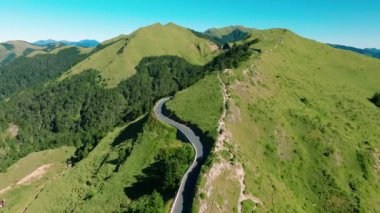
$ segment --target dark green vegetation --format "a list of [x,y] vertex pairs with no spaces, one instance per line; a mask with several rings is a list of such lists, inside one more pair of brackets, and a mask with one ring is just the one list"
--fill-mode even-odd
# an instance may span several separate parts
[[7,50],[12,50],[16,47],[12,44],[7,43],[4,43],[0,44],[0,45],[4,46]]
[[87,156],[105,134],[115,126],[132,120],[141,115],[150,111],[155,101],[162,97],[170,95],[193,84],[214,69],[231,68],[253,52],[248,48],[251,43],[235,46],[223,54],[215,58],[215,60],[204,66],[191,65],[184,60],[174,56],[150,57],[143,59],[136,68],[137,72],[134,76],[120,83],[117,88],[107,89],[102,86],[103,82],[96,71],[88,71],[59,82],[52,82],[45,86],[41,85],[32,89],[24,91],[11,97],[9,101],[1,103],[0,122],[2,124],[0,132],[6,132],[8,125],[12,123],[18,125],[20,129],[17,136],[4,143],[0,143],[1,148],[5,153],[0,156],[2,163],[0,169],[3,170],[20,158],[31,152],[64,145],[75,145],[78,149],[75,155],[71,160],[75,163]]
[[330,44],[329,45],[331,46],[339,49],[348,50],[365,55],[380,59],[380,49],[371,48],[367,48],[363,49],[347,46],[342,45]]
[[[209,31],[219,39],[238,39],[240,45],[230,44],[228,50],[216,56],[208,54],[197,54],[211,44],[182,29],[183,33],[173,34],[180,27],[171,25],[166,27],[155,25],[149,30],[141,30],[135,38],[123,36],[97,47],[94,51],[104,51],[96,57],[92,55],[76,65],[78,71],[57,82],[55,74],[45,76],[6,96],[0,104],[0,170],[4,171],[21,157],[34,151],[69,145],[76,146],[76,152],[70,160],[74,167],[55,177],[31,202],[26,212],[156,212],[168,211],[181,177],[193,156],[191,147],[187,144],[179,142],[176,130],[160,123],[149,114],[155,101],[164,96],[176,95],[167,107],[169,111],[175,111],[177,118],[185,121],[210,140],[211,147],[217,136],[216,128],[221,109],[220,84],[214,71],[233,69],[220,74],[227,87],[229,98],[225,132],[227,137],[217,155],[231,163],[230,169],[222,170],[220,177],[216,177],[210,186],[218,190],[199,194],[199,209],[204,201],[217,209],[230,201],[226,209],[236,209],[240,187],[235,166],[241,163],[244,173],[245,193],[248,199],[242,203],[242,211],[331,212],[376,212],[379,208],[380,178],[379,109],[372,104],[379,105],[378,83],[380,66],[379,60],[334,48],[302,38],[285,29],[276,29],[263,31],[238,29],[251,35],[248,39],[234,27]],[[181,52],[189,46],[195,49],[196,54],[185,51],[188,55],[186,60],[175,56],[145,57],[152,54],[152,44],[160,44],[153,50],[174,50],[178,45],[172,39],[184,35],[188,38],[181,41],[181,46],[170,54],[185,56]],[[116,70],[122,70],[114,79],[115,87],[106,89],[107,79],[101,73],[115,59],[119,60],[107,75]],[[209,157],[205,169],[220,162]],[[127,69],[122,69],[134,52],[136,56]],[[163,44],[157,34],[172,35]],[[198,51],[193,39],[203,42]],[[86,69],[97,63],[99,71]],[[263,50],[259,57],[255,57],[255,49]],[[213,56],[211,63],[202,59]],[[85,61],[86,72],[79,65]],[[208,176],[204,176],[200,189],[205,183]],[[210,35],[200,37],[211,39]]]
[[73,47],[71,48],[64,49],[55,54],[42,54],[32,57],[21,57],[16,59],[10,63],[4,65],[0,67],[0,100],[15,92],[34,85],[45,82],[51,79],[57,78],[64,72],[71,67],[88,56],[87,54],[80,54],[80,52],[77,48]]
[[380,93],[375,93],[373,97],[369,99],[372,103],[379,107],[380,107]]
[[[237,68],[239,64],[240,63],[247,60],[252,53],[255,52],[249,47],[252,45],[260,41],[257,39],[253,40],[249,41],[240,45],[235,45],[226,51],[217,56],[214,60],[209,63],[205,65],[205,69],[208,70],[223,70],[229,68]],[[260,51],[261,50],[255,49],[256,53]]]
[[22,41],[9,41],[4,43],[0,43],[0,66],[1,66],[10,62],[19,57],[24,56],[34,51],[44,50],[43,49],[45,48],[38,46]]
[[177,133],[175,129],[162,124],[150,115],[147,115],[126,126],[116,128],[108,133],[88,156],[80,162],[65,175],[59,177],[45,188],[33,202],[26,212],[145,212],[163,212],[169,201],[174,195],[183,174],[192,160],[193,156],[192,146],[177,140]]

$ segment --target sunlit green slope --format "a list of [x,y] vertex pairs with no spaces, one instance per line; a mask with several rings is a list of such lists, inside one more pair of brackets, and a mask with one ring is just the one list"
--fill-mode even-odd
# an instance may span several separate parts
[[[380,109],[368,100],[380,89],[380,60],[345,51],[335,49],[327,45],[300,37],[287,30],[274,29],[253,32],[251,39],[259,38],[260,42],[253,47],[263,49],[259,58],[254,57],[237,69],[231,70],[221,75],[227,86],[229,98],[225,130],[219,133],[226,132],[226,138],[221,146],[233,155],[226,155],[224,151],[214,151],[217,158],[209,173],[204,174],[205,182],[201,183],[196,206],[204,211],[219,212],[223,210],[230,210],[223,200],[239,200],[239,191],[222,188],[235,180],[242,180],[245,190],[240,192],[244,199],[242,210],[249,212],[254,208],[259,211],[294,212],[350,212],[361,211],[376,212],[380,207],[379,197],[380,193]],[[176,104],[185,103],[188,112],[199,108],[198,103],[182,100]],[[186,92],[188,100],[192,100],[200,94],[195,88],[192,96],[190,87]],[[240,176],[239,163],[242,166],[245,176]],[[202,120],[212,120],[210,116]],[[241,207],[235,204],[235,210]]]
[[116,42],[93,55],[75,66],[62,76],[62,78],[76,74],[88,69],[95,69],[100,71],[103,78],[107,80],[109,86],[116,86],[120,81],[129,77],[135,73],[135,67],[143,57],[151,56],[170,55],[180,56],[189,62],[195,64],[204,64],[212,59],[212,57],[218,53],[218,49],[212,42],[198,37],[189,30],[171,23],[165,25],[157,24],[142,28],[128,36],[119,36]]

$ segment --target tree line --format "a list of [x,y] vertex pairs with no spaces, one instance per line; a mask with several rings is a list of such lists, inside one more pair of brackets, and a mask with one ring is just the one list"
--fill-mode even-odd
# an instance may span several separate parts
[[181,58],[174,56],[147,57],[142,59],[136,68],[136,74],[130,78],[121,82],[116,88],[108,89],[103,86],[103,81],[96,70],[89,70],[59,82],[52,82],[47,85],[41,84],[11,96],[8,101],[0,103],[0,132],[6,132],[9,124],[13,123],[19,126],[20,130],[15,138],[0,138],[0,160],[0,171],[3,171],[20,158],[32,152],[67,145],[75,145],[78,149],[72,159],[73,163],[85,158],[105,134],[117,125],[131,121],[141,115],[150,111],[155,101],[190,86],[212,71],[236,67],[241,61],[246,60],[253,51],[249,46],[257,41],[253,41],[234,46],[204,66],[193,65]]

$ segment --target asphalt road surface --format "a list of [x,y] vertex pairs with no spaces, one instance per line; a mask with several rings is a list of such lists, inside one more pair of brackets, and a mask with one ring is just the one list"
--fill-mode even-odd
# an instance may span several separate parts
[[200,164],[201,160],[204,156],[203,146],[201,142],[199,137],[194,133],[192,129],[185,125],[177,122],[169,118],[162,114],[163,105],[171,98],[169,97],[158,100],[154,108],[154,113],[158,120],[176,128],[181,132],[192,145],[195,151],[195,155],[194,160],[182,178],[181,182],[171,209],[171,213],[175,213],[190,212],[192,198],[189,196],[194,196],[195,187],[197,178],[200,170]]

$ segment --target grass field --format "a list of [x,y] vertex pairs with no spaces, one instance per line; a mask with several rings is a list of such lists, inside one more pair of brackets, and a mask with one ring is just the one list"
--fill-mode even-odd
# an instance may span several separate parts
[[184,90],[177,93],[175,97],[166,104],[168,109],[176,114],[180,118],[185,121],[190,122],[196,125],[200,128],[206,133],[210,133],[213,138],[216,138],[217,132],[218,122],[222,112],[223,108],[223,97],[221,91],[221,85],[218,78],[216,73],[214,73],[205,77],[194,85]]
[[120,81],[129,77],[135,73],[135,68],[142,58],[150,56],[173,55],[182,57],[192,64],[204,64],[212,59],[219,51],[213,51],[211,43],[204,39],[196,37],[191,31],[176,25],[172,24],[163,25],[159,24],[154,24],[140,29],[128,36],[119,36],[120,40],[95,54],[75,66],[63,75],[61,79],[81,72],[88,69],[95,69],[100,71],[103,78],[106,79],[110,87],[116,86]]
[[[9,191],[0,194],[0,198],[7,200],[6,207],[0,210],[0,212],[22,212],[35,197],[43,187],[64,170],[66,165],[65,161],[74,153],[74,147],[61,147],[61,148],[33,153],[21,159],[4,173],[0,173],[0,191],[10,186]],[[25,184],[16,184],[21,180],[41,166],[45,165],[48,164],[52,164],[47,172],[39,179],[32,179],[32,181]]]
[[264,201],[264,208],[259,206],[259,210],[314,212],[329,211],[339,211],[350,212],[355,210],[374,212],[380,208],[380,202],[376,199],[380,193],[380,172],[379,168],[380,130],[379,120],[380,112],[368,99],[379,89],[380,71],[380,61],[364,56],[346,51],[337,50],[326,45],[302,38],[286,30],[278,29],[258,32],[254,35],[262,40],[256,47],[265,50],[258,60],[252,60],[229,74],[231,100],[227,128],[232,134],[230,140],[239,147],[236,152],[237,157],[243,164],[246,175],[247,191]]
[[[153,118],[144,118],[126,127],[120,127],[109,133],[86,158],[80,162],[63,176],[59,177],[55,182],[47,186],[46,188],[32,204],[27,212],[63,212],[67,211],[84,212],[111,212],[118,211],[129,206],[133,200],[127,196],[125,189],[135,184],[140,180],[138,177],[144,174],[145,169],[152,164],[157,156],[165,150],[175,149],[177,147],[191,146],[180,142],[176,138],[176,132],[174,128],[162,124]],[[120,156],[125,150],[127,154],[122,159]],[[165,205],[169,209],[170,201]],[[186,168],[188,165],[177,165]]]
[[16,58],[24,55],[25,51],[28,49],[37,50],[41,50],[45,48],[40,46],[39,46],[28,43],[23,41],[17,41],[19,40],[15,41],[11,41],[3,43],[0,43],[0,64],[3,60],[7,60],[10,58],[8,57]]
[[[253,196],[263,204],[256,204],[248,200],[243,202],[243,212],[257,211],[294,212],[346,212],[363,211],[374,212],[380,208],[380,202],[376,199],[380,193],[380,140],[379,109],[368,100],[379,90],[380,70],[380,61],[372,58],[346,51],[338,50],[317,42],[302,38],[285,29],[273,29],[253,32],[252,39],[259,38],[260,42],[254,46],[263,50],[259,58],[254,57],[249,61],[244,63],[237,69],[221,76],[227,84],[230,97],[226,121],[227,141],[228,150],[243,166],[245,173],[244,183],[246,187],[244,194]],[[222,106],[216,101],[207,82],[212,82],[212,75],[197,84],[180,93],[168,104],[168,108],[176,113],[182,119],[197,124],[205,131],[211,131]],[[198,198],[214,208],[217,204],[223,208],[230,208],[228,203],[218,202],[218,196],[228,200],[236,199],[236,190],[231,191],[225,190],[214,190],[210,200],[204,200],[205,194],[200,194]],[[231,182],[227,177],[228,169],[213,182],[213,188],[219,189]],[[195,209],[200,208],[199,203],[195,203]],[[201,186],[206,183],[203,179]]]

